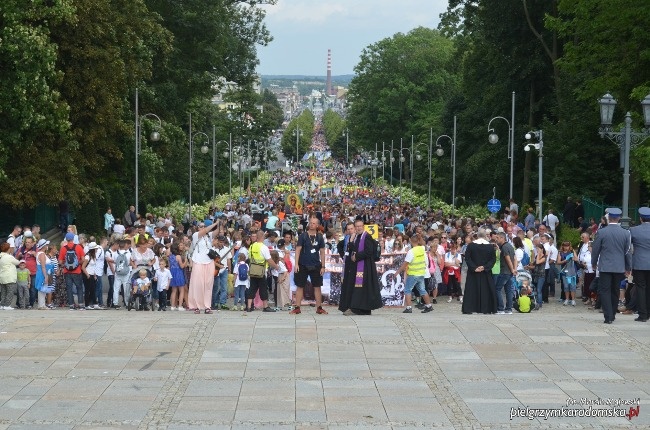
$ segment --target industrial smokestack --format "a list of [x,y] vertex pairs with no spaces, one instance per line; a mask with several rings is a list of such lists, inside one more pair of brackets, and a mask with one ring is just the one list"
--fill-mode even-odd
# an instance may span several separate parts
[[331,67],[331,49],[328,49],[327,66],[327,77],[326,92],[328,96],[333,94],[332,93],[332,88]]

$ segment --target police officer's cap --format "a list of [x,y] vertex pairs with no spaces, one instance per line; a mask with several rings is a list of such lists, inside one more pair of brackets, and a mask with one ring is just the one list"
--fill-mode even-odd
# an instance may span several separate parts
[[622,210],[618,208],[607,208],[606,211],[610,217],[616,218],[620,218],[622,214]]
[[641,218],[645,220],[650,220],[650,207],[640,207],[638,210],[638,212]]

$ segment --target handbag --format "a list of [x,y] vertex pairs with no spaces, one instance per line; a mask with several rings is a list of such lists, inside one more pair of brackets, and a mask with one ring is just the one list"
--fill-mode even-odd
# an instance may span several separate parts
[[[249,276],[252,278],[264,278],[266,274],[266,262],[258,263],[253,259],[251,254],[249,268]],[[254,244],[250,246],[252,247]],[[251,251],[252,254],[252,248]]]
[[266,265],[264,264],[258,264],[251,261],[250,264],[249,272],[249,276],[253,278],[261,278],[265,277],[266,271]]

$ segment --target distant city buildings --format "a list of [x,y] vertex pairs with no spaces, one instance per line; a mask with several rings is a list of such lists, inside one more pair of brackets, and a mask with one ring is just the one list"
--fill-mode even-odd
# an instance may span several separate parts
[[[215,94],[211,100],[212,104],[217,105],[222,110],[231,110],[239,108],[239,104],[228,100],[228,95],[238,90],[239,86],[236,82],[228,81],[225,78],[221,77],[213,84],[213,87]],[[257,74],[253,86],[254,93],[261,94],[261,77]]]

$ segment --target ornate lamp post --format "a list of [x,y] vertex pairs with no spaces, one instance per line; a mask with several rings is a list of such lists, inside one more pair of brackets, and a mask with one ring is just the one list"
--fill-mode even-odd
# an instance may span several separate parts
[[538,206],[538,217],[541,224],[543,218],[542,201],[543,179],[542,172],[543,174],[543,148],[544,144],[543,139],[543,133],[542,129],[537,131],[531,131],[526,133],[525,137],[528,142],[534,138],[537,140],[537,143],[527,143],[524,148],[526,152],[530,151],[531,147],[538,150]]
[[617,102],[608,92],[599,100],[601,120],[601,125],[599,132],[601,138],[606,137],[617,145],[621,151],[621,166],[624,170],[623,175],[623,199],[622,209],[623,213],[621,223],[622,227],[628,227],[630,222],[629,213],[629,183],[630,175],[629,171],[630,159],[630,151],[647,139],[650,135],[650,94],[644,98],[641,102],[643,113],[645,128],[638,132],[633,131],[631,126],[632,120],[630,112],[627,112],[625,116],[625,126],[619,131],[614,131],[612,125],[614,110]]
[[160,140],[160,133],[156,130],[158,129],[162,129],[162,121],[156,114],[148,113],[141,116],[139,114],[139,93],[136,87],[135,102],[135,203],[134,201],[136,215],[139,211],[139,157],[141,150],[141,119],[148,117],[153,117],[158,121],[158,125],[157,129],[153,131],[150,136],[150,140],[155,142]]
[[513,199],[513,183],[514,161],[514,136],[515,114],[515,93],[513,90],[512,95],[512,108],[511,121],[509,121],[505,118],[501,116],[498,116],[491,119],[488,124],[488,132],[489,134],[488,139],[491,144],[496,144],[499,139],[498,135],[494,132],[494,128],[490,128],[492,121],[496,119],[500,119],[504,121],[508,124],[508,157],[510,160],[510,181],[509,198]]
[[193,148],[194,140],[195,136],[199,135],[203,135],[208,143],[210,142],[210,137],[205,133],[200,131],[192,134],[192,125],[191,112],[189,115],[189,217],[191,223],[192,215],[192,165],[194,160],[193,153]]

